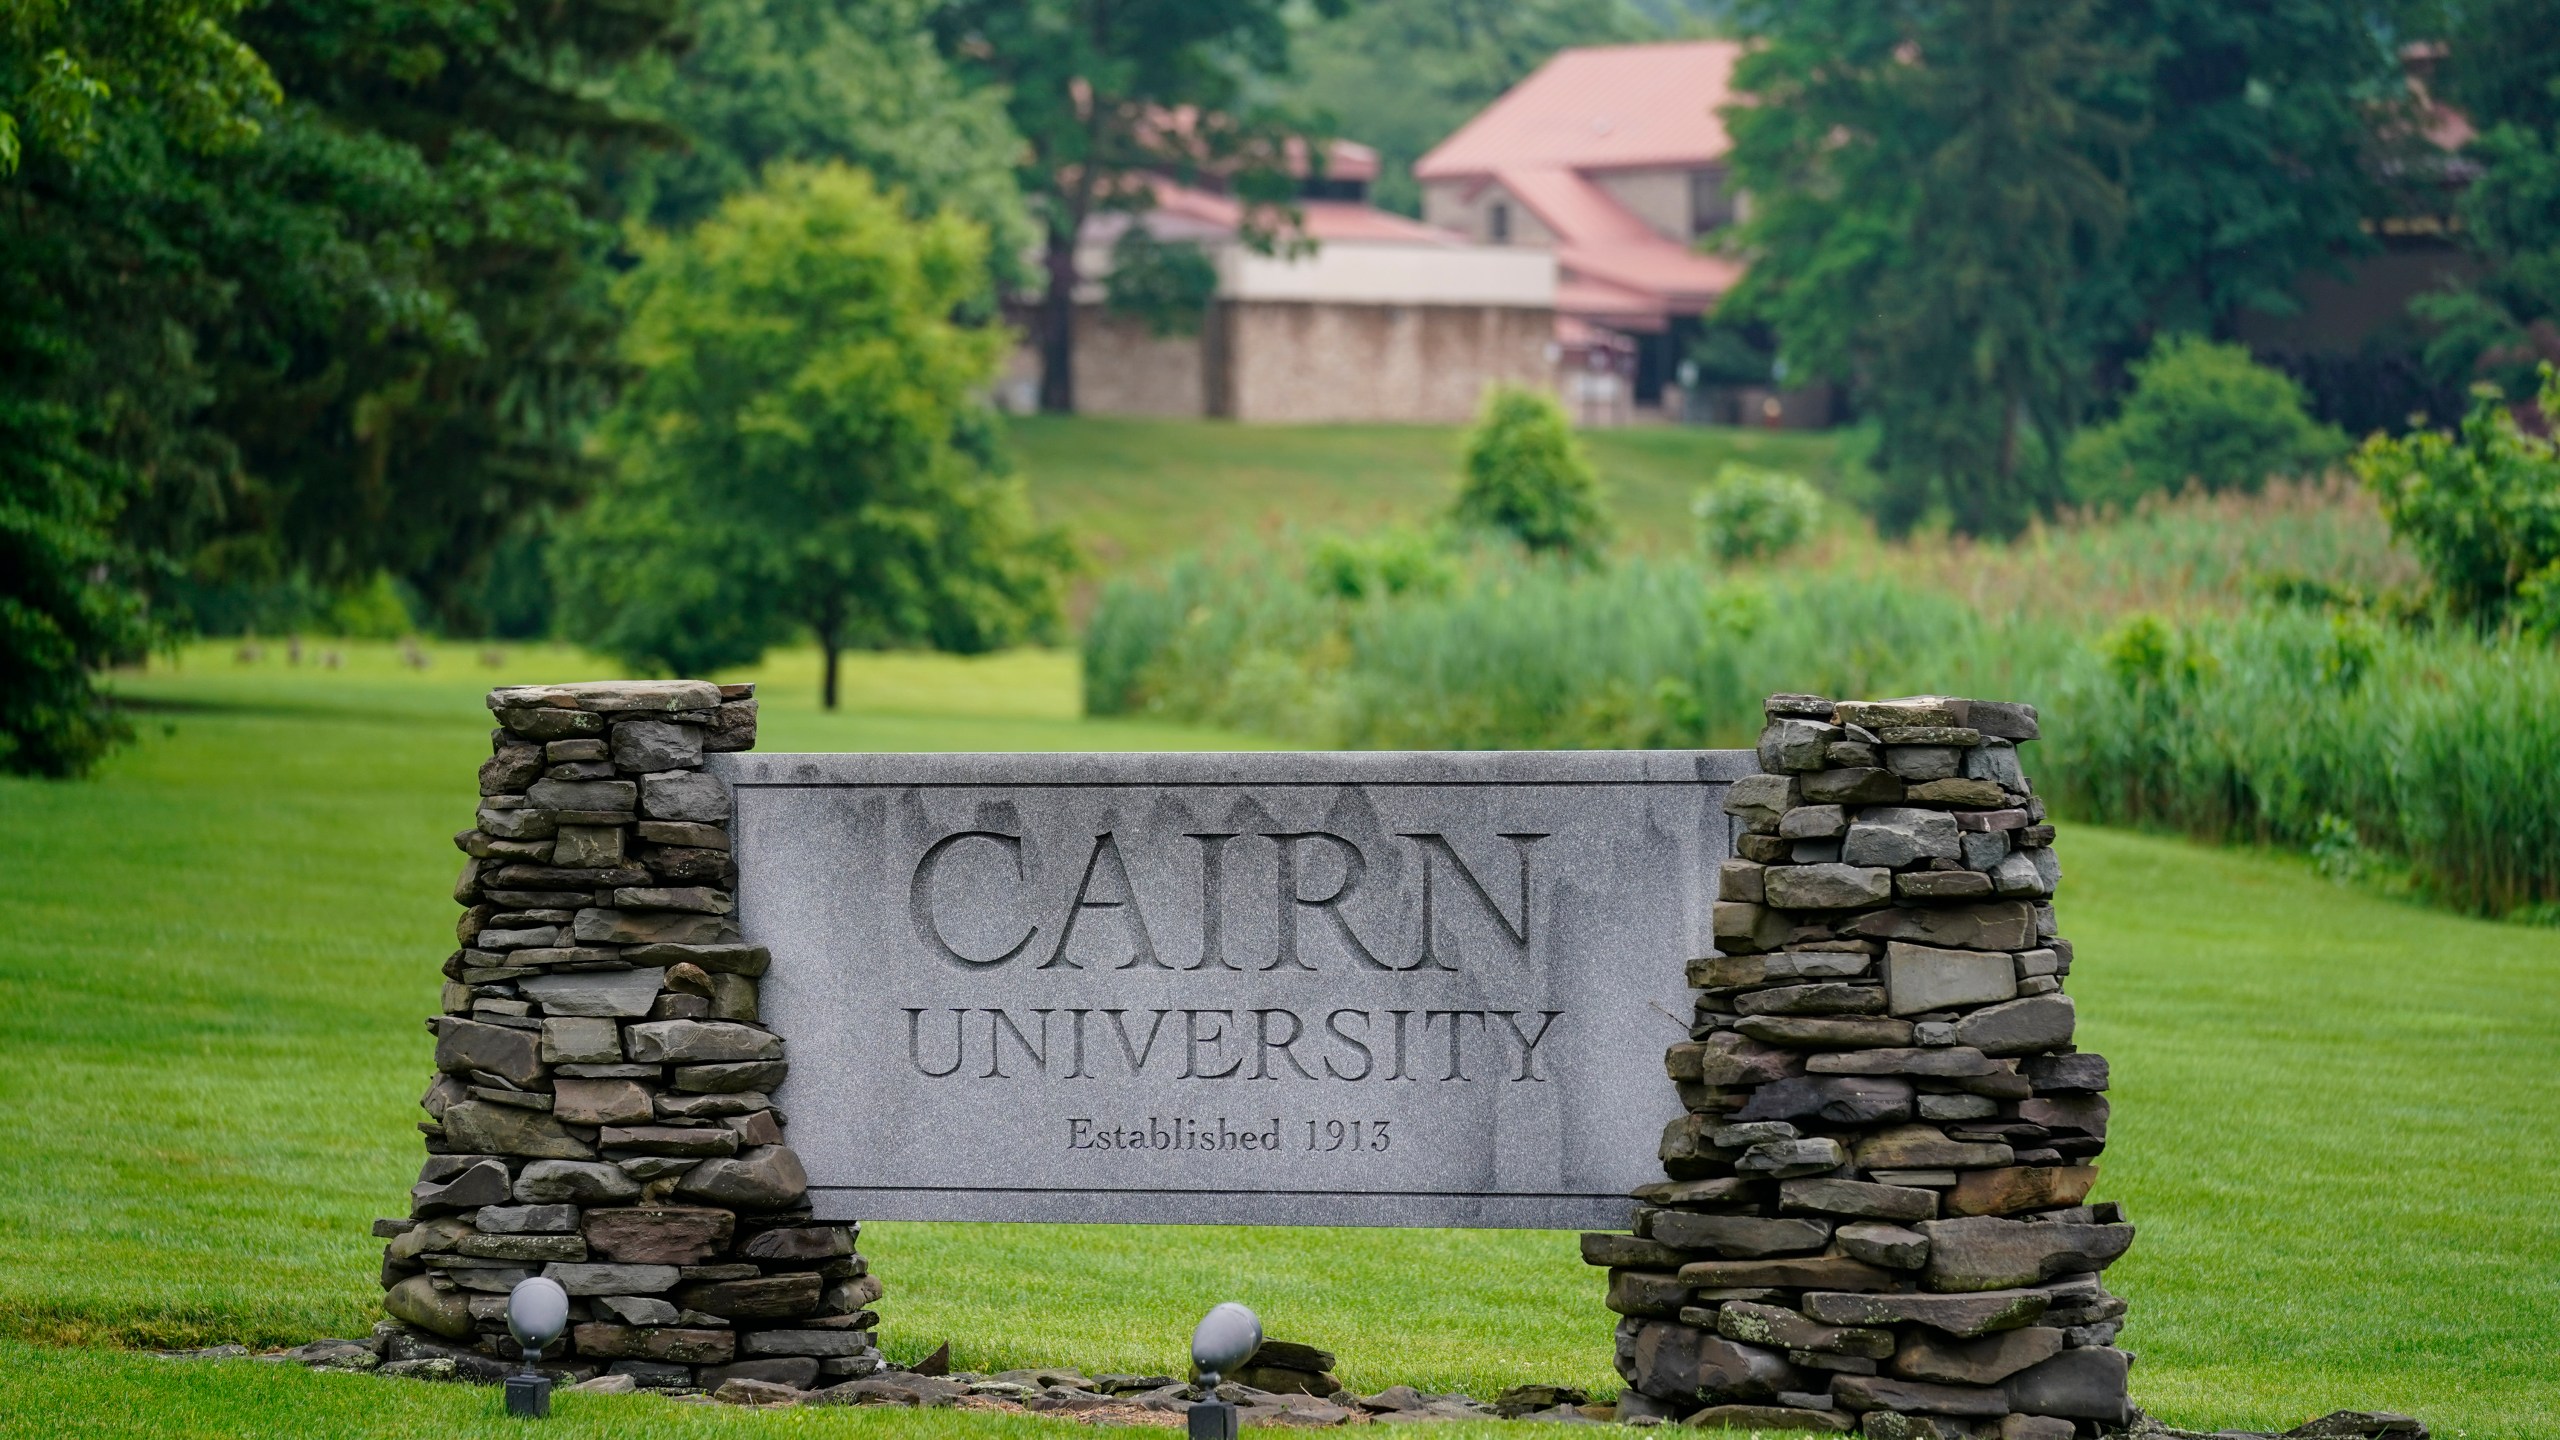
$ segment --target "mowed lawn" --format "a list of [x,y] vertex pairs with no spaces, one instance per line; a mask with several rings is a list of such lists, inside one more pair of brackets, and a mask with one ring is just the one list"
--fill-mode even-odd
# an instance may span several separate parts
[[[1359,531],[1390,523],[1426,523],[1444,510],[1456,488],[1464,427],[1413,425],[1248,425],[1225,421],[1030,416],[1010,423],[1014,453],[1041,518],[1065,526],[1090,558],[1106,570],[1158,560],[1182,550],[1230,543],[1284,528]],[[1651,426],[1583,431],[1580,438],[1602,482],[1621,545],[1647,551],[1692,544],[1691,498],[1727,460],[1792,470],[1834,491],[1843,483],[1837,435],[1708,427]]]
[[[399,1211],[419,1158],[414,1101],[429,1075],[428,1014],[450,942],[451,832],[468,823],[487,684],[603,674],[567,651],[437,647],[422,674],[378,646],[348,646],[345,669],[324,670],[207,646],[118,688],[141,702],[144,739],[86,783],[0,782],[0,860],[12,921],[0,934],[0,1430],[0,1434],[500,1434],[492,1392],[368,1381],[244,1363],[180,1366],[107,1347],[292,1342],[364,1331],[376,1315],[374,1216]],[[2338,1405],[2410,1410],[2464,1440],[2560,1435],[2560,934],[2465,920],[2339,890],[2293,861],[2066,826],[2063,930],[2077,940],[2084,1042],[2116,1060],[2114,1143],[2100,1195],[2126,1202],[2143,1235],[2110,1283],[2131,1299],[2136,1400],[2175,1423],[2282,1428]],[[1175,1368],[1191,1321],[1215,1298],[1252,1302],[1275,1334],[1337,1349],[1349,1383],[1493,1391],[1532,1378],[1615,1389],[1599,1277],[1577,1264],[1568,1234],[881,1224],[863,1242],[886,1281],[884,1343],[910,1361],[949,1339],[961,1367]],[[1252,743],[1201,731],[1076,719],[1072,656],[1034,653],[970,661],[888,656],[855,664],[844,715],[815,713],[808,656],[780,657],[768,680],[763,749],[1202,748]],[[556,1428],[565,1435],[1057,1433],[1049,1421],[710,1413],[644,1399],[579,1405]]]

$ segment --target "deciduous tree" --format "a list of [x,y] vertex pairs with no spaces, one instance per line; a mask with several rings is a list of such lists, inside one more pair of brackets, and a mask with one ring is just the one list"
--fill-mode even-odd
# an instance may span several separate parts
[[797,631],[813,636],[824,654],[823,703],[834,706],[842,650],[920,645],[973,653],[1039,636],[1056,622],[1065,541],[1032,525],[1019,487],[996,472],[992,419],[982,401],[1008,339],[1001,329],[959,321],[986,301],[985,232],[950,212],[919,222],[857,170],[782,164],[688,232],[651,239],[628,283],[630,360],[642,372],[604,430],[618,475],[555,547],[570,630],[632,665],[666,673],[746,663]]

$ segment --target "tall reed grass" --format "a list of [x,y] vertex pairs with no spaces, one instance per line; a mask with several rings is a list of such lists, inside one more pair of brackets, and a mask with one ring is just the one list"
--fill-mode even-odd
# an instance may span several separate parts
[[[1087,708],[1235,726],[1311,745],[1359,748],[1571,748],[1748,745],[1767,693],[1997,695],[2037,703],[2048,718],[2034,773],[2056,807],[2073,816],[2365,856],[2452,906],[2495,915],[2560,901],[2560,662],[2547,647],[2449,630],[2419,630],[2255,598],[2268,574],[2366,590],[2395,585],[2397,557],[2300,493],[2234,506],[2218,500],[2033,536],[2016,547],[1876,546],[1837,553],[1828,565],[1720,572],[1693,561],[1636,557],[1595,573],[1479,551],[1446,587],[1358,595],[1311,581],[1298,547],[1179,561],[1154,578],[1109,586],[1085,633]],[[2308,518],[2290,541],[2274,530],[2288,506]]]

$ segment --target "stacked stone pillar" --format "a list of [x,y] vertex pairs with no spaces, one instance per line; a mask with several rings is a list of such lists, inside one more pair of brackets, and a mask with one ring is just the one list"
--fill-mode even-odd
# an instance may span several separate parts
[[571,1335],[545,1357],[574,1378],[614,1372],[652,1389],[709,1389],[736,1377],[807,1388],[872,1373],[878,1284],[856,1252],[853,1226],[812,1223],[804,1174],[770,1094],[787,1073],[782,1039],[758,1023],[757,984],[770,955],[742,939],[734,915],[729,791],[702,769],[704,752],[752,749],[757,723],[752,687],[669,680],[503,688],[487,696],[498,721],[454,898],[465,907],[433,1031],[437,1074],[423,1101],[427,1157],[405,1218],[380,1221],[389,1358],[447,1365],[486,1379],[517,1353],[503,1321],[507,1292],[530,1274],[555,1278],[572,1298]]
[[2107,1130],[2106,1062],[2073,1046],[2072,947],[2055,933],[2053,831],[2019,763],[2017,745],[2037,738],[2036,713],[2027,705],[1931,697],[1874,703],[1782,694],[1768,699],[1758,773],[1732,785],[1726,807],[1739,826],[1713,919],[1717,953],[1692,962],[1694,1028],[1666,1059],[1686,1113],[1662,1137],[1664,1181],[1639,1188],[1633,1233],[1585,1235],[1585,1260],[1607,1267],[1624,1393],[1619,1414],[1768,1429],[1847,1430],[1875,1440],[2054,1440],[2105,1433],[2129,1422],[2128,1354],[2112,1346],[2126,1308],[2100,1280],[2134,1235],[2114,1203],[2086,1204]]

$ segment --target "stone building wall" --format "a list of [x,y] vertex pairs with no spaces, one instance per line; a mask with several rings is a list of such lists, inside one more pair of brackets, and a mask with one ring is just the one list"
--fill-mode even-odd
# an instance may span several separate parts
[[1141,321],[1115,314],[1101,304],[1078,305],[1074,368],[1078,409],[1087,414],[1162,417],[1196,417],[1209,413],[1209,377],[1203,373],[1209,336],[1202,334],[1157,336]]
[[704,752],[752,749],[757,728],[752,687],[672,680],[506,688],[487,697],[497,719],[474,826],[455,838],[467,857],[453,893],[464,909],[433,1030],[437,1074],[422,1100],[427,1155],[405,1216],[381,1222],[388,1359],[449,1362],[463,1375],[492,1379],[516,1350],[504,1327],[507,1292],[534,1273],[555,1278],[572,1298],[572,1330],[545,1359],[566,1376],[627,1375],[644,1388],[713,1388],[734,1377],[808,1386],[867,1375],[880,1366],[872,1335],[880,1286],[856,1251],[854,1226],[812,1223],[804,1173],[769,1095],[787,1072],[782,1039],[758,1023],[758,983],[770,955],[742,942],[733,915],[729,791],[701,769]]
[[[1553,338],[1553,311],[1544,307],[1479,304],[1375,304],[1334,301],[1225,300],[1218,302],[1197,335],[1160,337],[1097,304],[1079,306],[1075,369],[1078,411],[1093,415],[1210,416],[1269,423],[1466,423],[1475,417],[1487,387],[1502,383],[1545,389],[1555,383],[1554,365],[1546,353]],[[1037,355],[1026,345],[1015,354],[1004,385],[1009,404],[1027,410],[1036,398]]]
[[1669,1049],[1665,1065],[1687,1111],[1662,1136],[1663,1181],[1640,1188],[1633,1233],[1583,1236],[1584,1259],[1608,1269],[1607,1305],[1618,1314],[1616,1365],[1629,1384],[1619,1414],[1768,1429],[1853,1430],[1871,1440],[2060,1440],[2127,1424],[2129,1354],[2113,1346],[2126,1309],[2100,1278],[2134,1238],[2115,1203],[2086,1203],[2108,1127],[2107,1062],[2073,1046],[2072,945],[2056,934],[2054,833],[2018,761],[2017,746],[2037,736],[2034,710],[2013,704],[1938,698],[1866,703],[1784,694],[1769,699],[1758,774],[1733,785],[1726,805],[1741,827],[1713,915],[1716,952],[1689,965],[1697,997],[1690,1040]]
[[1554,382],[1546,349],[1553,337],[1553,311],[1543,308],[1488,305],[1400,305],[1243,301],[1222,303],[1223,394],[1213,399],[1219,413],[1244,421],[1307,423],[1373,421],[1461,423],[1474,419],[1487,387],[1500,382],[1543,389]]

